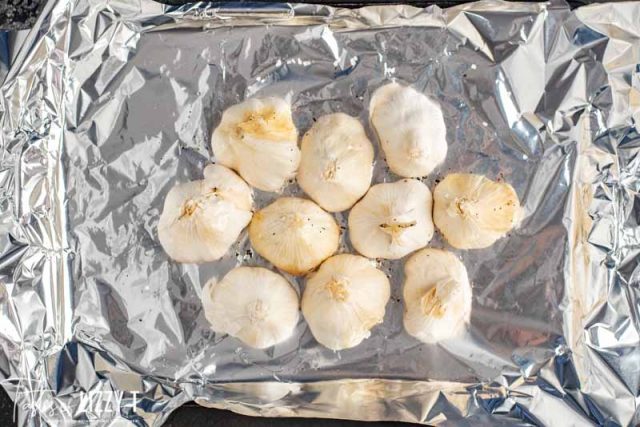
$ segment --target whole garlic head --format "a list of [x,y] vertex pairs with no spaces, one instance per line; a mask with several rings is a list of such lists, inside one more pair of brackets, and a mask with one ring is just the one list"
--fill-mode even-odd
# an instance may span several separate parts
[[373,95],[370,104],[370,120],[377,134],[386,157],[386,161],[393,172],[404,177],[419,177],[427,175],[437,166],[444,161],[447,152],[446,129],[442,112],[438,103],[412,88],[395,83],[390,83],[376,90]]
[[365,194],[370,185],[373,169],[374,151],[363,127],[357,119],[342,113],[336,113],[322,116],[303,137],[301,147],[301,160],[297,180],[300,186],[316,203],[329,212],[338,212],[348,209]]
[[241,232],[249,223],[252,217],[252,192],[249,186],[232,171],[220,165],[208,165],[204,171],[204,179],[174,186],[167,195],[158,226],[158,234],[160,242],[167,254],[177,262],[194,263],[214,261],[222,257],[236,240]]
[[363,257],[349,254],[340,254],[327,259],[313,275],[307,280],[302,299],[302,311],[312,333],[318,342],[328,348],[335,350],[340,350],[356,346],[370,335],[371,328],[383,321],[386,305],[390,295],[390,284],[385,274],[374,266],[372,262]]
[[448,175],[434,188],[434,222],[450,245],[460,249],[475,249],[488,247],[503,236],[517,224],[520,214],[520,209],[518,197],[512,186],[506,183],[495,182],[480,175],[455,173]]
[[236,337],[249,346],[260,349],[270,347],[282,342],[291,336],[297,324],[299,315],[299,305],[298,294],[284,277],[265,268],[240,266],[227,273],[221,281],[210,280],[203,290],[202,301],[205,316],[214,331]]
[[284,99],[271,97],[262,99],[250,99],[229,108],[223,113],[221,121],[212,136],[212,150],[218,162],[237,171],[252,186],[265,191],[279,191],[284,185],[286,181],[294,176],[300,160],[300,152],[297,145],[297,131],[292,119],[291,107]]
[[432,197],[428,187],[419,181],[412,179],[405,179],[391,183],[385,183],[376,185],[370,188],[365,197],[352,208],[348,220],[351,242],[358,252],[370,258],[398,259],[414,251],[427,245],[433,236],[434,228],[431,215]]
[[318,265],[325,259],[334,253],[338,249],[340,231],[333,217],[311,201],[298,198],[284,197],[279,199],[256,213],[249,227],[249,235],[252,246],[258,253],[280,269],[294,275],[304,274]]
[[469,282],[466,269],[462,263],[452,252],[436,249],[428,248],[419,251],[410,257],[405,264],[405,280],[403,290],[405,309],[403,321],[405,329],[409,334],[426,343],[434,343],[457,336],[464,330],[465,325],[469,323],[472,303],[472,292]]

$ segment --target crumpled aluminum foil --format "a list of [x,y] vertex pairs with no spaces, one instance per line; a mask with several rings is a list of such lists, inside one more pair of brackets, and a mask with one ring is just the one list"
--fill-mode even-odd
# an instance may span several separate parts
[[[448,425],[637,425],[640,421],[639,265],[640,237],[640,134],[640,3],[599,4],[570,11],[565,3],[532,4],[485,1],[446,9],[385,6],[348,10],[314,5],[201,3],[172,8],[149,0],[58,0],[49,2],[5,79],[0,100],[0,373],[5,388],[16,402],[19,425],[160,425],[174,409],[189,400],[250,415],[395,420]],[[461,339],[430,346],[417,343],[402,331],[401,262],[379,264],[392,278],[393,295],[384,321],[360,347],[336,353],[318,346],[301,319],[293,339],[268,350],[250,350],[232,338],[209,331],[198,299],[204,282],[241,263],[264,265],[243,236],[223,261],[200,266],[170,262],[158,244],[156,226],[164,196],[174,183],[199,178],[204,165],[213,159],[208,140],[224,108],[248,97],[274,94],[291,97],[296,123],[303,133],[319,115],[342,110],[367,122],[367,107],[372,90],[392,79],[413,85],[441,102],[448,127],[449,154],[445,164],[424,181],[431,186],[449,171],[470,171],[509,181],[519,194],[526,214],[520,227],[487,250],[459,251],[475,287],[471,328]],[[394,180],[378,152],[374,181]],[[260,206],[274,197],[259,193]],[[301,194],[292,183],[286,193]],[[446,246],[437,237],[429,246]],[[351,249],[345,236],[341,251]]]

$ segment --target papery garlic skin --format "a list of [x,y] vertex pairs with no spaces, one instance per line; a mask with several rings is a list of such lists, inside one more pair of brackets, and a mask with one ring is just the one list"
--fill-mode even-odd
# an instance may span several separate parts
[[206,166],[203,172],[203,181],[204,191],[208,196],[214,195],[220,199],[231,203],[239,209],[250,211],[253,209],[253,196],[251,188],[236,173],[224,166],[215,164]]
[[301,305],[303,314],[315,339],[321,344],[332,350],[340,350],[354,347],[370,336],[370,329],[383,321],[386,305],[390,296],[390,285],[387,276],[373,265],[372,261],[360,256],[348,254],[340,254],[327,259],[320,267],[317,272],[312,274],[306,283]]
[[249,186],[232,171],[221,165],[208,165],[204,171],[204,179],[174,186],[167,195],[158,225],[158,237],[165,252],[174,260],[185,263],[198,263],[214,261],[224,256],[250,221],[252,217],[252,192]]
[[273,97],[260,99],[253,98],[228,108],[223,114],[221,121],[212,136],[212,149],[217,162],[235,170],[252,186],[264,191],[276,192],[281,190],[287,181],[294,177],[300,161],[300,153],[297,143],[298,133],[293,121],[290,104],[285,100]]
[[365,194],[370,185],[373,171],[374,151],[362,125],[357,119],[342,113],[335,113],[320,117],[309,131],[304,135],[301,145],[301,160],[297,176],[297,180],[301,188],[317,203],[324,209],[330,212],[338,212],[348,209]]
[[249,235],[252,246],[263,257],[280,269],[294,275],[304,274],[316,267],[325,259],[332,255],[338,248],[340,231],[333,217],[311,201],[305,199],[289,197],[282,197],[256,213],[249,227]]
[[283,342],[292,335],[299,318],[299,302],[298,295],[292,286],[284,277],[265,268],[240,266],[230,271],[218,283],[213,279],[208,282],[203,290],[202,301],[205,316],[214,331],[218,333],[225,333],[238,339],[250,347],[261,349],[267,348]]
[[403,320],[405,329],[408,333],[424,343],[435,343],[458,336],[462,333],[469,322],[472,304],[472,292],[465,266],[453,253],[437,249],[427,248],[417,252],[410,257],[405,264],[405,281],[403,287],[403,294],[405,309]]
[[391,83],[381,87],[374,92],[370,104],[370,120],[376,132],[391,171],[403,177],[419,177],[426,176],[445,160],[447,152],[446,127],[441,109],[438,103],[412,88],[395,83]]
[[434,189],[434,221],[437,227],[449,244],[459,249],[475,249],[486,248],[502,237],[514,227],[519,220],[521,210],[517,194],[511,185],[507,183],[493,181],[480,175],[455,173],[446,176]]
[[348,221],[351,242],[356,250],[367,257],[372,258],[398,259],[427,245],[433,236],[434,228],[431,212],[432,208],[432,197],[428,187],[419,181],[412,179],[405,179],[391,183],[375,184],[367,193],[351,210]]

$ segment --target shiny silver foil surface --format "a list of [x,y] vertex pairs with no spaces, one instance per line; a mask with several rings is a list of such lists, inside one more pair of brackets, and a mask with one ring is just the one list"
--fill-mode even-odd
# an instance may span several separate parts
[[[571,11],[566,4],[486,1],[446,9],[382,6],[352,10],[310,5],[197,3],[175,8],[146,0],[58,0],[49,2],[4,80],[0,102],[0,371],[3,385],[16,402],[18,425],[160,425],[175,408],[188,401],[251,415],[393,420],[446,425],[628,426],[640,423],[640,154],[640,3],[597,4]],[[304,133],[319,115],[340,111],[360,118],[375,143],[367,109],[373,90],[391,80],[407,83],[440,101],[448,129],[449,154],[445,163],[423,181],[431,187],[450,171],[474,172],[511,183],[525,208],[522,224],[487,250],[456,251],[469,271],[474,295],[471,325],[464,337],[434,345],[423,345],[402,331],[402,261],[379,263],[393,284],[385,319],[360,346],[336,353],[317,344],[302,318],[292,339],[267,350],[255,350],[209,329],[200,304],[201,288],[210,277],[220,277],[236,265],[268,265],[251,250],[245,233],[222,261],[195,266],[171,262],[159,245],[156,228],[165,195],[174,184],[200,178],[204,165],[215,160],[208,141],[225,108],[252,96],[290,96],[298,129]],[[373,182],[395,181],[378,149]],[[275,199],[273,194],[256,192],[258,208]],[[345,228],[340,251],[351,251]],[[302,194],[293,181],[284,194]],[[448,247],[437,235],[429,246]],[[300,292],[304,280],[288,277]],[[345,227],[345,214],[335,218]]]

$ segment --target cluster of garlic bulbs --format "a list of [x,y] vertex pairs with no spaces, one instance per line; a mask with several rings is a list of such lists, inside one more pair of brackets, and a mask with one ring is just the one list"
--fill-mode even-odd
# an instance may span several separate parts
[[[371,186],[375,150],[362,124],[357,119],[342,113],[324,115],[303,135],[300,148],[289,102],[279,98],[250,99],[227,109],[212,136],[212,149],[218,164],[206,166],[203,180],[177,185],[168,193],[158,226],[159,240],[168,255],[178,262],[195,263],[214,261],[224,256],[247,226],[252,248],[279,270],[294,276],[307,275],[302,299],[284,276],[266,268],[242,266],[233,269],[220,280],[212,279],[205,286],[202,297],[204,313],[214,331],[227,334],[254,348],[267,348],[290,338],[298,322],[300,308],[315,339],[329,349],[340,350],[355,347],[370,335],[371,329],[382,322],[390,295],[390,281],[371,258],[396,260],[412,254],[405,263],[405,280],[403,286],[405,331],[419,340],[430,344],[455,336],[465,329],[470,317],[472,293],[464,264],[450,251],[426,248],[437,227],[450,245],[461,250],[488,247],[514,227],[519,217],[519,201],[512,186],[472,174],[450,174],[436,186],[433,195],[427,186],[415,178],[427,175],[443,162],[447,154],[446,128],[439,104],[412,88],[391,82],[375,91],[370,102],[370,120],[390,169],[404,179]],[[279,192],[293,176],[310,199],[281,197],[254,213],[251,186],[264,191]],[[359,254],[333,254],[339,249],[340,229],[331,213],[348,210],[348,226],[350,242]]]

